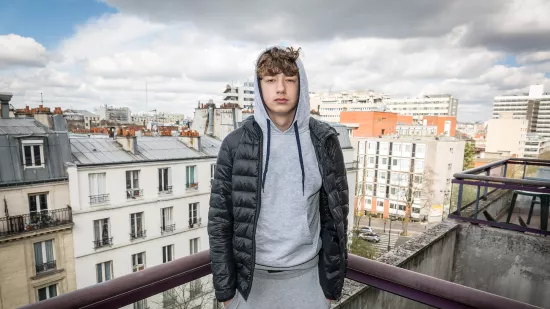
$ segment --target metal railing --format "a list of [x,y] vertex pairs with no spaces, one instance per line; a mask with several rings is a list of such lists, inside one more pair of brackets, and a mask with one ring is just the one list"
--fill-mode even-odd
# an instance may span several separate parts
[[345,168],[348,170],[354,170],[358,169],[358,161],[354,161],[350,162],[346,162],[345,164]]
[[109,237],[111,238],[106,238],[98,239],[93,241],[94,247],[94,249],[97,249],[108,246],[112,246],[112,243],[113,237]]
[[140,230],[142,231],[138,231],[130,233],[130,240],[133,240],[139,238],[145,238],[146,236],[146,230]]
[[68,208],[63,209],[47,210],[29,213],[29,214],[10,216],[0,218],[0,237],[5,236],[9,236],[38,230],[72,223],[72,211]]
[[169,194],[173,193],[172,188],[172,186],[163,186],[165,187],[161,187],[157,188],[159,189],[159,194]]
[[[211,273],[209,251],[205,251],[188,256],[107,281],[101,284],[94,285],[71,292],[40,302],[28,305],[21,308],[28,309],[87,308],[119,308],[166,291],[205,276]],[[350,254],[348,260],[347,278],[396,295],[437,308],[468,308],[491,309],[498,308],[535,309],[540,308],[535,306],[447,281],[425,275],[376,261],[356,256]]]
[[143,189],[126,189],[126,193],[127,199],[134,199],[139,198],[143,196]]
[[189,190],[198,190],[198,187],[199,183],[197,182],[193,183],[187,183],[186,185],[186,189]]
[[38,274],[53,270],[56,270],[56,261],[54,260],[52,261],[51,261],[40,264],[35,265],[36,274]]
[[[449,218],[480,224],[523,232],[529,232],[537,234],[550,235],[548,228],[548,207],[543,206],[550,198],[550,179],[529,177],[529,169],[539,167],[550,167],[550,161],[546,160],[525,158],[511,158],[498,161],[482,166],[454,174],[453,185],[459,186],[457,191],[452,193],[451,200],[451,211]],[[541,207],[540,228],[529,227],[520,216],[518,219],[520,224],[509,223],[509,217],[513,210],[512,204],[516,202],[514,198],[510,203],[505,205],[501,213],[508,212],[508,219],[504,222],[499,222],[483,208],[483,204],[494,196],[506,192],[515,193],[528,192],[540,195],[541,201]],[[505,203],[508,203],[507,198],[503,197]],[[481,217],[482,213],[485,219]]]
[[175,228],[176,224],[171,224],[169,225],[161,226],[161,234],[170,233],[175,231]]
[[90,200],[90,205],[105,203],[109,202],[109,194],[102,194],[98,195],[95,195],[89,196]]
[[188,222],[189,224],[189,228],[192,228],[196,226],[194,225],[200,226],[202,222],[202,220],[199,216],[199,218],[195,217],[194,218],[190,218]]

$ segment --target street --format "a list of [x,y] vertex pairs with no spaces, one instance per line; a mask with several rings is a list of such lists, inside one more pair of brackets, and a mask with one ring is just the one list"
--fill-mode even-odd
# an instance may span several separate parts
[[[390,220],[388,219],[370,218],[370,225],[376,233],[381,234],[389,232],[390,228]],[[439,223],[433,223],[409,222],[408,227],[408,231],[411,237],[417,235],[438,224]],[[392,238],[394,233],[401,233],[403,228],[403,221],[391,221],[391,226]],[[362,217],[360,221],[360,226],[369,226],[369,217]]]

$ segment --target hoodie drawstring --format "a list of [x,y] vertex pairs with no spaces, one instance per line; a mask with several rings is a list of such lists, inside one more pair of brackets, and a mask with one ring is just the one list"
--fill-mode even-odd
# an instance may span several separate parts
[[[294,124],[294,131],[298,150],[300,167],[301,167],[302,183],[302,193],[305,194],[305,173],[302,153],[297,121]],[[266,119],[267,123],[267,146],[266,159],[264,171],[262,181],[262,191],[264,188],[269,164],[270,152],[271,132],[271,128],[269,119]]]
[[262,190],[264,189],[266,177],[268,169],[269,160],[270,154],[270,148],[271,132],[270,123],[269,119],[266,119],[267,123],[267,144],[266,161],[263,175],[262,182]]

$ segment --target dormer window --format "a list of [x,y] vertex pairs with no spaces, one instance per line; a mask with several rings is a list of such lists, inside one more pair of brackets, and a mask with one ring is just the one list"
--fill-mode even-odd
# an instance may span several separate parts
[[23,163],[25,168],[44,168],[44,159],[43,140],[23,140],[22,145]]

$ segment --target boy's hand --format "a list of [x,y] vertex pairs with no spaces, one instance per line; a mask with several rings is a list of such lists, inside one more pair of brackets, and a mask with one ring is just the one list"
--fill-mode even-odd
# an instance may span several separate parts
[[227,308],[229,304],[232,300],[232,299],[225,301],[224,304],[224,308]]

